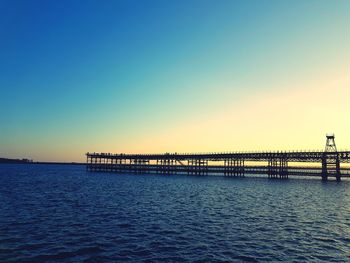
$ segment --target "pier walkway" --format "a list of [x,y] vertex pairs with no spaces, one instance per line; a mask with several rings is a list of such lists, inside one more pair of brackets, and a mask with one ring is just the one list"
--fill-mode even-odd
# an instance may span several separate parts
[[[176,173],[197,175],[220,174],[227,176],[244,176],[248,174],[264,174],[271,178],[287,179],[289,175],[304,176],[318,176],[324,180],[333,177],[339,181],[344,177],[350,177],[350,166],[342,168],[342,164],[350,163],[350,151],[331,152],[317,151],[293,151],[287,152],[216,153],[186,154],[169,153],[161,154],[121,154],[99,153],[87,153],[87,167],[88,171],[103,172],[121,172],[176,174]],[[292,162],[295,166],[288,166]],[[310,164],[320,164],[316,165],[310,166]]]
[[86,153],[87,161],[87,170],[95,172],[110,172],[123,173],[127,172],[142,173],[179,174],[199,175],[220,174],[226,176],[240,177],[251,174],[267,175],[270,179],[287,179],[289,175],[296,176],[317,176],[326,181],[330,178],[335,178],[338,182],[343,177],[350,177],[350,151],[337,151],[334,139],[334,134],[327,134],[326,146],[324,151],[287,151],[265,152],[243,152],[221,153],[200,153],[196,154],[186,153],[140,154],[131,154],[91,153]]

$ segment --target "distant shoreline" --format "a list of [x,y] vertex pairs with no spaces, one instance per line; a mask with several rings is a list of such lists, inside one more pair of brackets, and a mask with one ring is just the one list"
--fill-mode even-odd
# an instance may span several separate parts
[[47,162],[37,161],[35,162],[31,160],[25,159],[16,159],[0,158],[0,164],[40,164],[57,165],[86,165],[86,163],[76,162]]
[[48,164],[52,165],[50,164],[55,165],[86,165],[86,163],[72,162],[33,162],[30,164]]

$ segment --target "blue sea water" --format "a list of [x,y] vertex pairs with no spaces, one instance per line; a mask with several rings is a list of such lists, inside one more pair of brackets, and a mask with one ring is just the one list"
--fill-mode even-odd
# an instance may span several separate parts
[[56,165],[4,165],[0,166],[0,262],[210,262],[254,262],[275,261],[292,262],[350,262],[350,182],[324,182],[304,179],[272,180],[261,178],[236,178],[188,176],[182,175],[122,175],[103,173],[87,173],[84,166]]

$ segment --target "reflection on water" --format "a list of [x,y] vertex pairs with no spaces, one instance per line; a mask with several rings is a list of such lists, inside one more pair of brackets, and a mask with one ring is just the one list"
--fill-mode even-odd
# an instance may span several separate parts
[[96,262],[111,261],[186,262],[269,261],[273,260],[292,261],[321,261],[348,262],[350,257],[350,182],[322,182],[318,180],[271,180],[259,178],[242,178],[144,175],[125,175],[86,173],[84,166],[26,165],[0,165],[0,261],[31,261],[36,262],[61,260],[74,262],[79,261]]

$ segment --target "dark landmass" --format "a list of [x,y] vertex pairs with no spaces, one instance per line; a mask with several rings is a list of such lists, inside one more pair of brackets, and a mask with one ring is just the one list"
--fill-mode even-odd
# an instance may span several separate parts
[[14,159],[4,158],[0,158],[0,165],[1,163],[6,164],[46,164],[63,165],[85,165],[85,163],[73,162],[34,162],[33,160],[27,159]]
[[0,158],[0,163],[32,163],[33,161],[29,159],[14,159],[4,158]]

